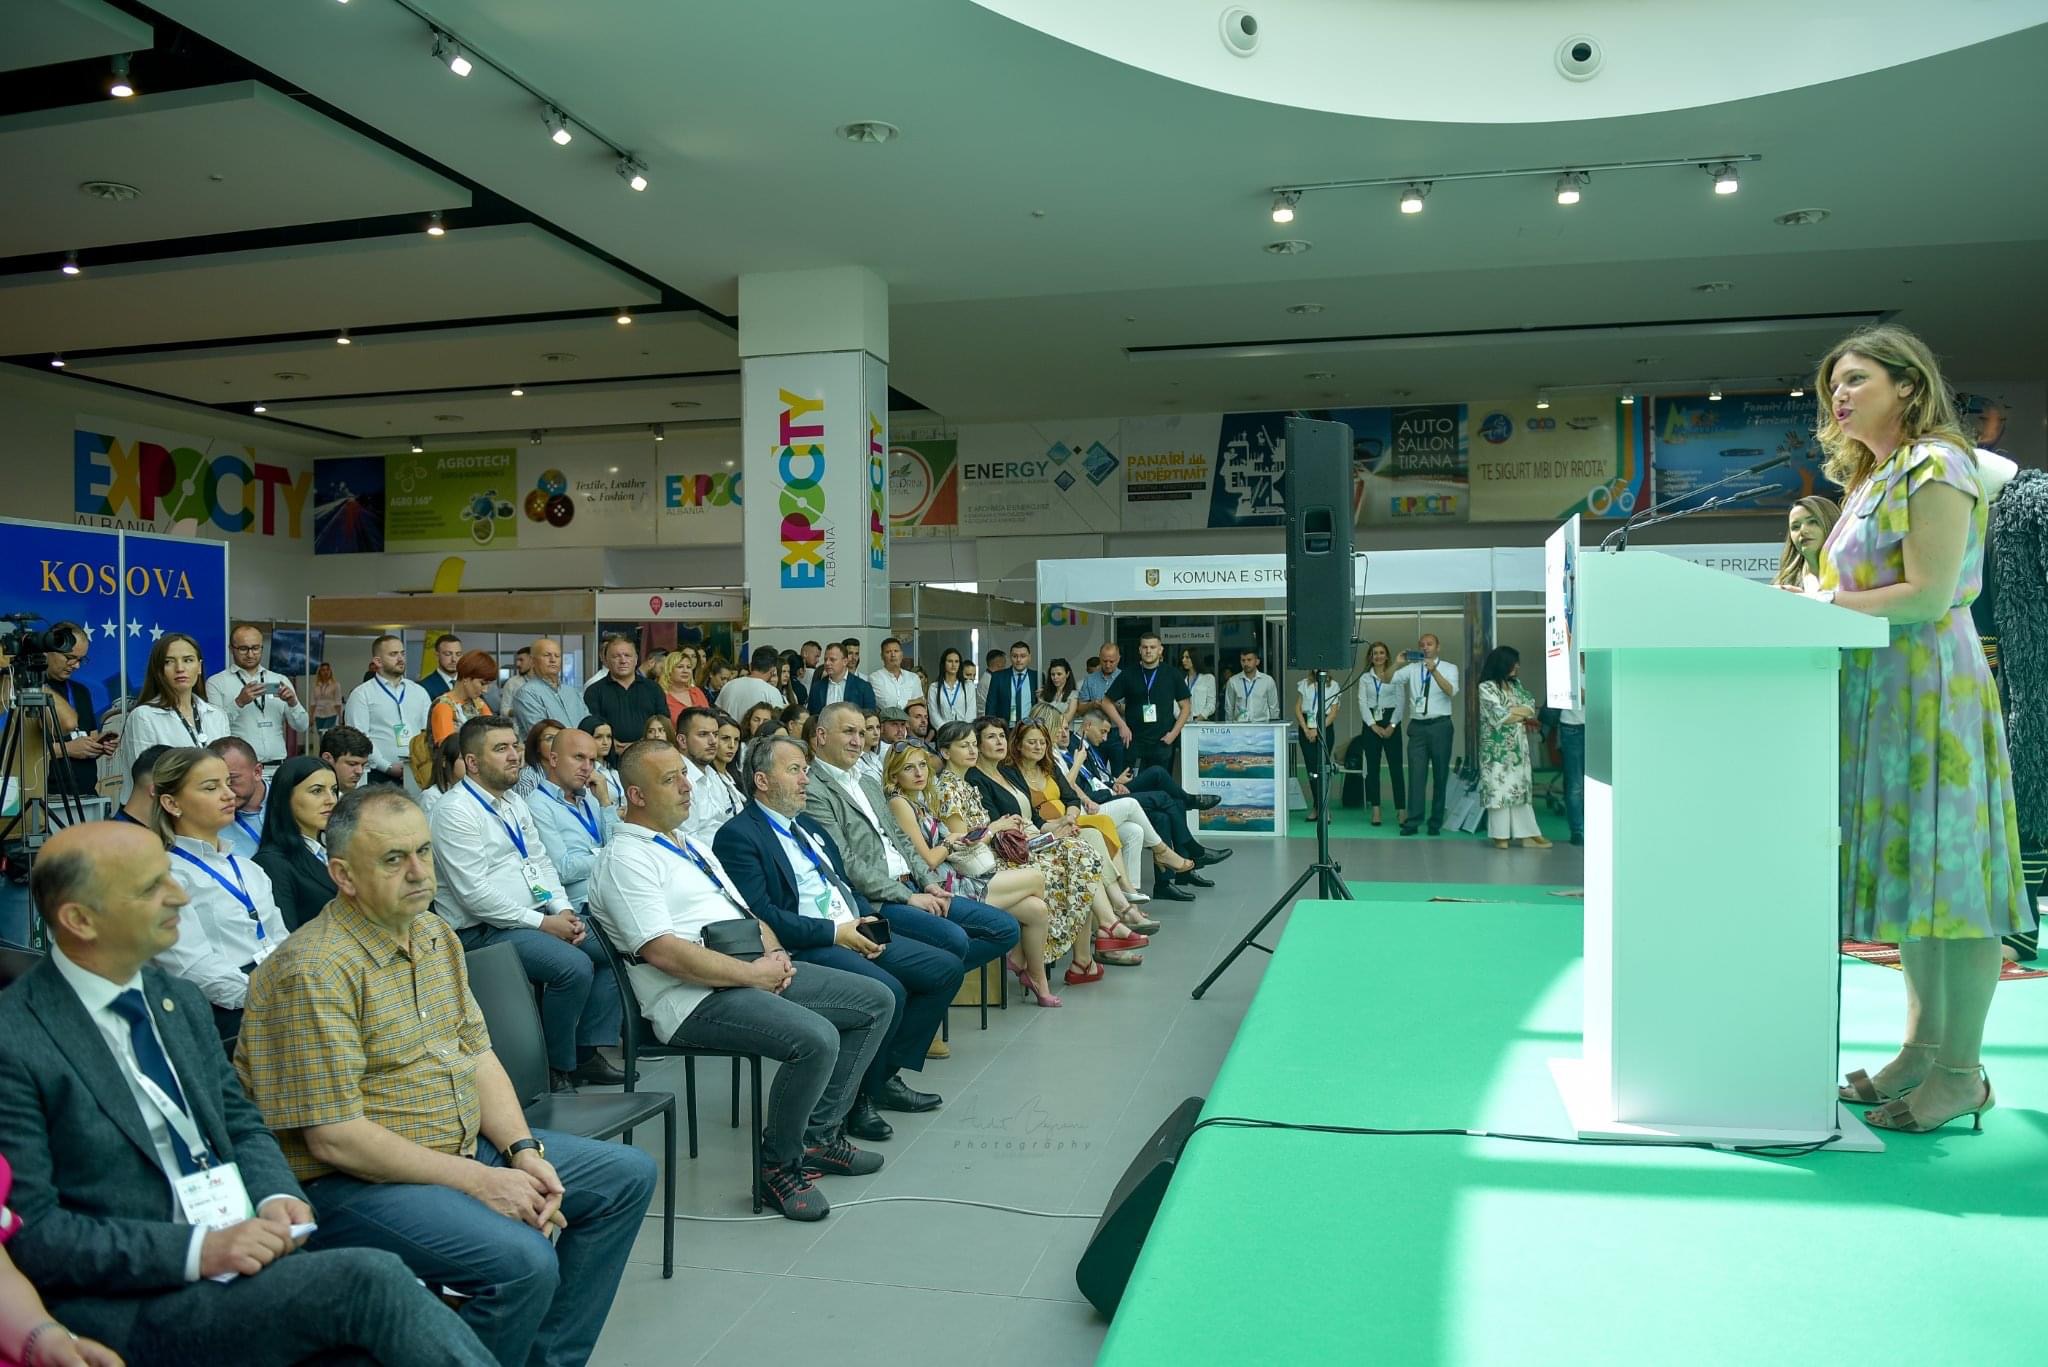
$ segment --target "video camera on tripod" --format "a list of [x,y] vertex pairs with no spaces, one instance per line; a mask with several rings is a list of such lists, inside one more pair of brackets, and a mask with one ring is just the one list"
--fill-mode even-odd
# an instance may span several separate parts
[[0,615],[0,643],[0,673],[10,667],[18,692],[40,691],[47,681],[45,656],[49,653],[67,650],[75,643],[71,629],[61,626],[54,631],[39,632],[30,629],[30,624],[46,621],[40,614],[21,612]]
[[0,704],[9,708],[5,729],[0,732],[0,794],[5,794],[4,815],[0,815],[0,843],[9,843],[20,833],[28,850],[37,848],[50,829],[89,818],[87,800],[79,793],[51,790],[49,780],[53,767],[66,764],[61,730],[48,679],[48,655],[71,652],[78,643],[75,629],[65,624],[39,631],[32,627],[47,620],[37,613],[0,613]]

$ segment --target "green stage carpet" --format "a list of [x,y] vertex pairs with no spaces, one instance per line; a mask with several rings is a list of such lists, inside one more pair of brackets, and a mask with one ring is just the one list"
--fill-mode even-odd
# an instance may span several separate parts
[[[1998,991],[1984,1051],[2001,1102],[1975,1134],[1964,1121],[1932,1136],[1886,1135],[1887,1152],[1772,1159],[1721,1152],[1211,1128],[1192,1136],[1098,1362],[1109,1367],[1183,1367],[1195,1363],[1384,1363],[1412,1367],[1560,1367],[1564,1364],[1807,1366],[1878,1352],[1886,1361],[2004,1366],[2041,1360],[2029,1323],[2048,1245],[2048,992],[2026,982]],[[1566,1122],[1544,1061],[1580,1048],[1580,905],[1524,887],[1520,903],[1429,908],[1385,885],[1363,885],[1364,903],[1299,903],[1208,1099],[1207,1113],[1351,1126],[1558,1133]],[[1902,975],[1852,960],[1843,964],[1843,1068],[1873,1068],[1890,1054],[1902,1025]],[[1736,964],[1683,955],[1672,971],[1729,972],[1731,1004],[1743,1005]],[[1475,942],[1513,950],[1471,954]]]
[[[1330,826],[1332,839],[1359,839],[1400,838],[1393,810],[1383,798],[1382,826],[1375,827],[1370,824],[1370,812],[1364,808],[1347,808],[1340,805],[1332,809]],[[1546,837],[1560,844],[1569,840],[1569,826],[1563,813],[1550,811],[1546,802],[1539,798],[1535,804],[1539,826]],[[1315,826],[1300,810],[1290,814],[1289,836],[1314,838]],[[1480,840],[1484,838],[1483,833],[1447,832],[1439,838],[1450,839]],[[1540,792],[1545,776],[1539,775],[1537,781]],[[1426,839],[1425,834],[1411,839]]]

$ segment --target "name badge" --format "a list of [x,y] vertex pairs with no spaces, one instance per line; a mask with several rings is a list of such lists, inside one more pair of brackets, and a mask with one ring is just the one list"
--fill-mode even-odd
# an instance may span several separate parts
[[190,1225],[216,1229],[252,1218],[254,1213],[237,1165],[231,1162],[209,1167],[197,1173],[176,1178],[172,1184],[181,1209]]
[[272,940],[267,936],[257,942],[252,961],[253,965],[260,965],[276,950],[280,942]]
[[406,743],[408,735],[408,727],[401,721],[394,724],[394,737],[401,746]]
[[546,885],[539,861],[535,859],[527,859],[522,864],[522,878],[528,883],[530,892],[537,906],[547,906],[553,899],[553,895]]
[[1156,705],[1149,702],[1143,705],[1141,712],[1141,720],[1147,723],[1156,723],[1158,719],[1158,709]]

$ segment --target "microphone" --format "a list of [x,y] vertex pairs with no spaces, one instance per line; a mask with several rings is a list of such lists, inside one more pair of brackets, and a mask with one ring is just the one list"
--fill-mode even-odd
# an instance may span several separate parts
[[[1601,543],[1600,550],[1626,549],[1629,533],[1636,528],[1656,525],[1681,517],[1723,506],[1762,491],[1761,488],[1728,495],[1678,512],[1667,512],[1671,501],[1657,504],[1637,514],[1607,536]],[[1690,498],[1713,491],[1787,464],[1792,460],[1790,453],[1783,453],[1687,493],[1684,497]]]

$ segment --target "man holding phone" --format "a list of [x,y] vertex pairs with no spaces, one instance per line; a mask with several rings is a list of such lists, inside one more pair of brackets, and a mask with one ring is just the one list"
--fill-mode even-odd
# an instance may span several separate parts
[[77,623],[59,621],[50,628],[46,639],[58,648],[45,654],[47,689],[56,715],[64,764],[50,766],[52,793],[89,797],[97,791],[99,759],[114,753],[119,743],[119,731],[100,729],[90,687],[77,675],[87,659],[91,643],[90,631]]
[[245,623],[234,628],[230,636],[231,665],[209,677],[205,684],[207,700],[229,718],[230,733],[248,743],[268,779],[287,756],[286,726],[303,738],[308,730],[308,714],[287,677],[263,666],[265,639],[260,629]]
[[896,1006],[893,1022],[863,1080],[860,1096],[846,1115],[846,1132],[858,1140],[883,1141],[894,1131],[877,1111],[922,1112],[941,1106],[940,1095],[911,1090],[900,1071],[922,1072],[930,1044],[964,976],[962,957],[911,938],[891,941],[888,924],[848,882],[841,850],[805,810],[810,782],[809,746],[791,736],[775,734],[750,746],[742,771],[742,787],[750,799],[744,811],[721,826],[711,844],[745,903],[799,963],[820,964],[869,977],[889,990]]
[[1413,836],[1424,817],[1425,794],[1431,792],[1430,779],[1434,781],[1432,804],[1428,809],[1428,834],[1440,834],[1445,818],[1449,770],[1454,734],[1453,716],[1459,685],[1458,667],[1439,658],[1440,640],[1434,633],[1422,633],[1416,650],[1403,653],[1406,663],[1395,673],[1394,686],[1406,690],[1409,721],[1408,762],[1409,795],[1401,835]]

